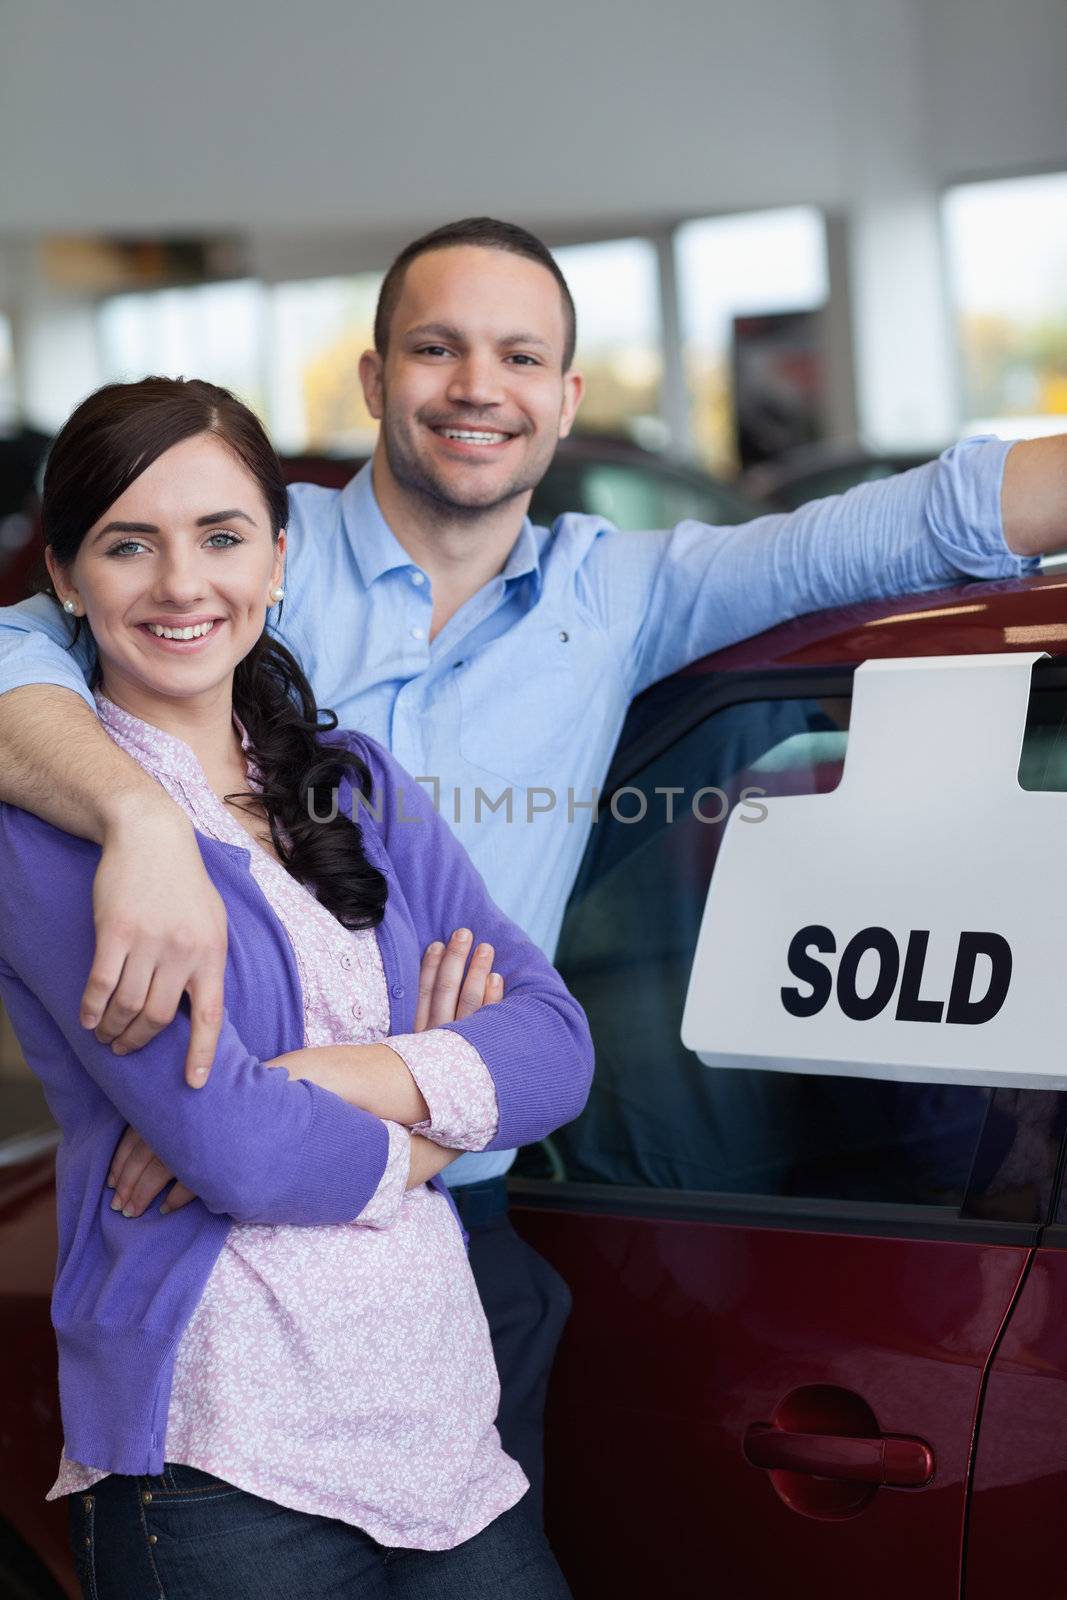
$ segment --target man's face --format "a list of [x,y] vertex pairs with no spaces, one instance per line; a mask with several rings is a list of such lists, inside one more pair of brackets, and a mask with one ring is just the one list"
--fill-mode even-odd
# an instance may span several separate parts
[[477,515],[528,494],[545,474],[559,439],[569,433],[581,393],[581,377],[561,370],[566,332],[560,289],[549,271],[534,261],[493,249],[465,246],[439,249],[417,258],[409,267],[391,324],[386,361],[368,351],[360,365],[369,410],[382,424],[382,442],[388,469],[398,486],[429,497],[452,513]]

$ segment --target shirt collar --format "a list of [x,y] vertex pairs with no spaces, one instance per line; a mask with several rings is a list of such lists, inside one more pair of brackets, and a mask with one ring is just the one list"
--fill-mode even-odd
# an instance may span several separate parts
[[[345,487],[341,495],[343,521],[364,585],[368,587],[389,571],[413,567],[412,558],[396,538],[383,515],[374,493],[372,478],[372,463],[368,462]],[[532,574],[540,586],[541,574],[539,546],[529,518],[525,518],[502,573],[505,582]]]

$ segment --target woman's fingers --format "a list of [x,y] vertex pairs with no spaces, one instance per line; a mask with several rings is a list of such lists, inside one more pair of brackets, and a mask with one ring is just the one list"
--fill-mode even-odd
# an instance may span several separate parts
[[[132,1199],[147,1172],[152,1166],[157,1160],[153,1151],[134,1130],[128,1129],[116,1151],[112,1166],[115,1179],[115,1193],[111,1202],[112,1209],[130,1212]],[[119,1164],[120,1152],[128,1134],[133,1135]],[[161,1182],[154,1191],[151,1199],[164,1186]],[[168,1174],[165,1183],[174,1174]]]
[[428,1027],[436,1027],[456,1020],[458,1003],[468,956],[473,940],[470,930],[463,928],[454,931],[447,944],[439,965],[431,998],[428,1022]]
[[493,946],[482,943],[475,948],[466,977],[462,985],[455,1014],[455,1020],[461,1020],[477,1011],[486,1001],[486,987],[495,954]]
[[175,1182],[160,1209],[161,1214],[171,1212],[184,1206],[197,1197],[185,1186],[179,1182]]
[[438,972],[446,948],[443,942],[435,941],[428,946],[421,963],[415,1021],[413,1028],[414,1032],[425,1031],[428,1026],[432,1000]]
[[491,972],[486,982],[486,989],[485,1004],[495,1004],[502,1000],[504,995],[504,983],[502,974]]
[[122,1208],[123,1215],[127,1217],[139,1217],[173,1179],[174,1175],[155,1155],[150,1153],[150,1158],[126,1196]]
[[133,1128],[128,1126],[124,1131],[113,1155],[107,1178],[107,1185],[112,1189],[116,1188],[128,1158],[133,1154],[142,1143],[140,1136]]

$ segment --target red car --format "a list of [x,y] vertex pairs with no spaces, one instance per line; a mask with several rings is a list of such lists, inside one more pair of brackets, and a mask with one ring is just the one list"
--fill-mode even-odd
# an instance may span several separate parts
[[[523,1152],[512,1185],[518,1226],[569,1280],[575,1300],[549,1398],[547,1488],[550,1534],[577,1597],[759,1600],[778,1593],[829,1600],[1059,1599],[1065,1592],[1067,1445],[1067,1207],[1062,1200],[1067,1094],[704,1068],[680,1042],[680,1022],[694,946],[727,808],[750,786],[771,794],[824,792],[841,778],[854,667],[867,658],[1063,649],[1063,577],[1049,575],[975,585],[804,618],[709,658],[651,689],[632,707],[565,923],[558,963],[589,1014],[598,1048],[597,1081],[586,1113],[544,1145]],[[4,1406],[0,1445],[0,1594],[41,1599],[53,1578],[72,1595],[62,1510],[42,1504],[61,1447],[47,1310],[54,1245],[50,1154],[24,1155],[0,1171],[0,1344]],[[1067,663],[1036,667],[1019,776],[1026,788],[1067,790]]]

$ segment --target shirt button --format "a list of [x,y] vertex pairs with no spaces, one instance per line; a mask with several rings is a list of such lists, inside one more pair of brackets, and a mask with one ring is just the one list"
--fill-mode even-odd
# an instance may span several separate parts
[[465,666],[465,660],[457,660],[454,664],[454,670],[458,670]]
[[340,956],[340,964],[344,970],[350,970],[352,966],[352,957],[346,953]]
[[424,574],[420,571],[411,571],[410,575],[412,584],[421,587],[426,581]]
[[410,630],[411,637],[416,640],[422,640],[425,636],[425,630],[419,626],[413,626]]
[[559,636],[560,641],[566,643],[569,639],[569,633],[566,631],[560,631]]
[[404,985],[397,983],[392,986],[391,991],[392,995],[396,998],[401,998],[404,994]]

